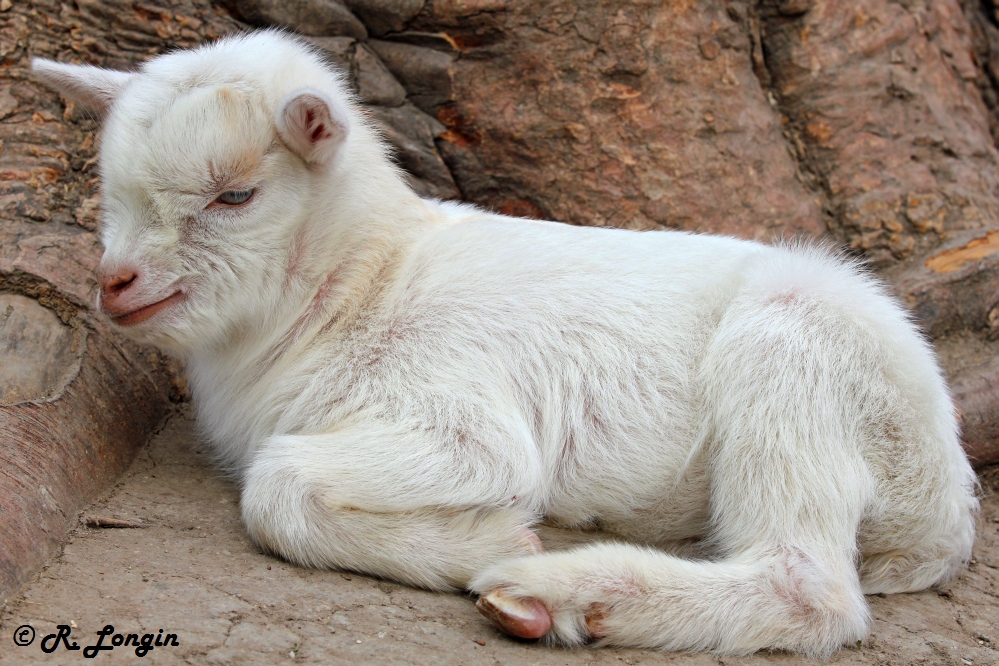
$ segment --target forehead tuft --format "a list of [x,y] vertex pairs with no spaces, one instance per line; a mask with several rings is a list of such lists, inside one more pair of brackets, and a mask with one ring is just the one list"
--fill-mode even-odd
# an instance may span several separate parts
[[[157,171],[170,166],[172,171],[187,168],[194,159],[205,161],[220,150],[230,153],[237,148],[232,143],[240,133],[250,132],[258,138],[245,143],[269,142],[275,112],[284,96],[305,86],[324,92],[332,98],[353,100],[340,73],[330,68],[314,48],[291,36],[278,31],[268,30],[226,37],[196,49],[162,55],[146,63],[114,104],[105,122],[101,153],[101,167],[105,179],[122,182],[133,178],[149,164]],[[253,153],[258,146],[245,145]],[[263,124],[264,133],[254,131]]]
[[266,108],[275,109],[283,97],[293,90],[309,87],[325,92],[332,97],[352,98],[341,74],[328,66],[315,48],[287,34],[272,29],[225,37],[211,44],[194,49],[162,55],[146,63],[112,108],[105,125],[106,133],[133,130],[140,132],[147,130],[181,98],[199,89],[208,88],[226,89],[257,101]]

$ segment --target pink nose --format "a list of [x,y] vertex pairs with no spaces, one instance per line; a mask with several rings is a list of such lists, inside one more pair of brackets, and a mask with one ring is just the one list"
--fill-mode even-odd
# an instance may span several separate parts
[[114,274],[98,273],[98,282],[102,292],[102,296],[107,297],[120,295],[128,289],[135,282],[137,275],[135,271],[126,267]]

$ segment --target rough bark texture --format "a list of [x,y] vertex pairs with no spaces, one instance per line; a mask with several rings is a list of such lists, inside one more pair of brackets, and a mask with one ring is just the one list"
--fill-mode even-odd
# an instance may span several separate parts
[[122,341],[92,310],[100,198],[94,163],[97,121],[28,78],[31,55],[126,69],[169,49],[193,46],[249,25],[282,25],[309,37],[344,73],[384,132],[415,189],[423,195],[467,199],[509,214],[638,229],[678,228],[764,239],[827,235],[864,258],[890,282],[937,344],[962,414],[966,446],[978,464],[999,461],[999,156],[999,22],[995,0],[704,0],[700,2],[557,0],[168,0],[146,3],[126,0],[0,1],[0,347],[7,362],[0,372],[0,598],[43,562],[77,508],[115,476],[183,389],[163,358]]
[[626,3],[570,2],[494,2],[486,10],[469,16],[471,8],[460,2],[429,2],[416,27],[446,30],[460,49],[452,70],[451,100],[437,112],[450,129],[441,146],[465,197],[516,214],[532,214],[571,222],[643,229],[671,227],[767,238],[804,233],[816,236],[824,230],[818,198],[806,188],[794,156],[783,142],[781,118],[769,102],[753,67],[754,42],[718,1],[691,5],[651,1]]

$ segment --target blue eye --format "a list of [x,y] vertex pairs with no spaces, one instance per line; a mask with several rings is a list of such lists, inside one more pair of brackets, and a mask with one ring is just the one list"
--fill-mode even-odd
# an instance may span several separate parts
[[240,205],[245,203],[251,199],[256,189],[249,189],[247,190],[235,190],[225,191],[216,198],[215,203],[219,203],[227,205]]

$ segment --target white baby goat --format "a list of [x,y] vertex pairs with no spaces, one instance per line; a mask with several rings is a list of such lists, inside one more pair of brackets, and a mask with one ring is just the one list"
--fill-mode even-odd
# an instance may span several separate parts
[[[350,569],[437,590],[470,588],[493,623],[513,634],[575,644],[595,637],[601,644],[742,653],[771,647],[822,656],[865,636],[870,619],[863,594],[918,591],[954,576],[971,554],[977,505],[976,480],[960,445],[955,411],[931,350],[896,302],[863,269],[826,251],[672,232],[636,233],[507,218],[469,206],[421,199],[408,188],[371,123],[321,57],[295,39],[275,32],[261,32],[155,58],[134,74],[35,60],[35,72],[58,90],[106,115],[100,158],[105,203],[100,307],[130,335],[186,359],[201,424],[242,485],[242,516],[252,538],[270,551],[301,565]],[[605,544],[546,554],[530,528],[542,518],[564,526],[599,526],[639,545]],[[700,541],[681,558],[675,544]]]

